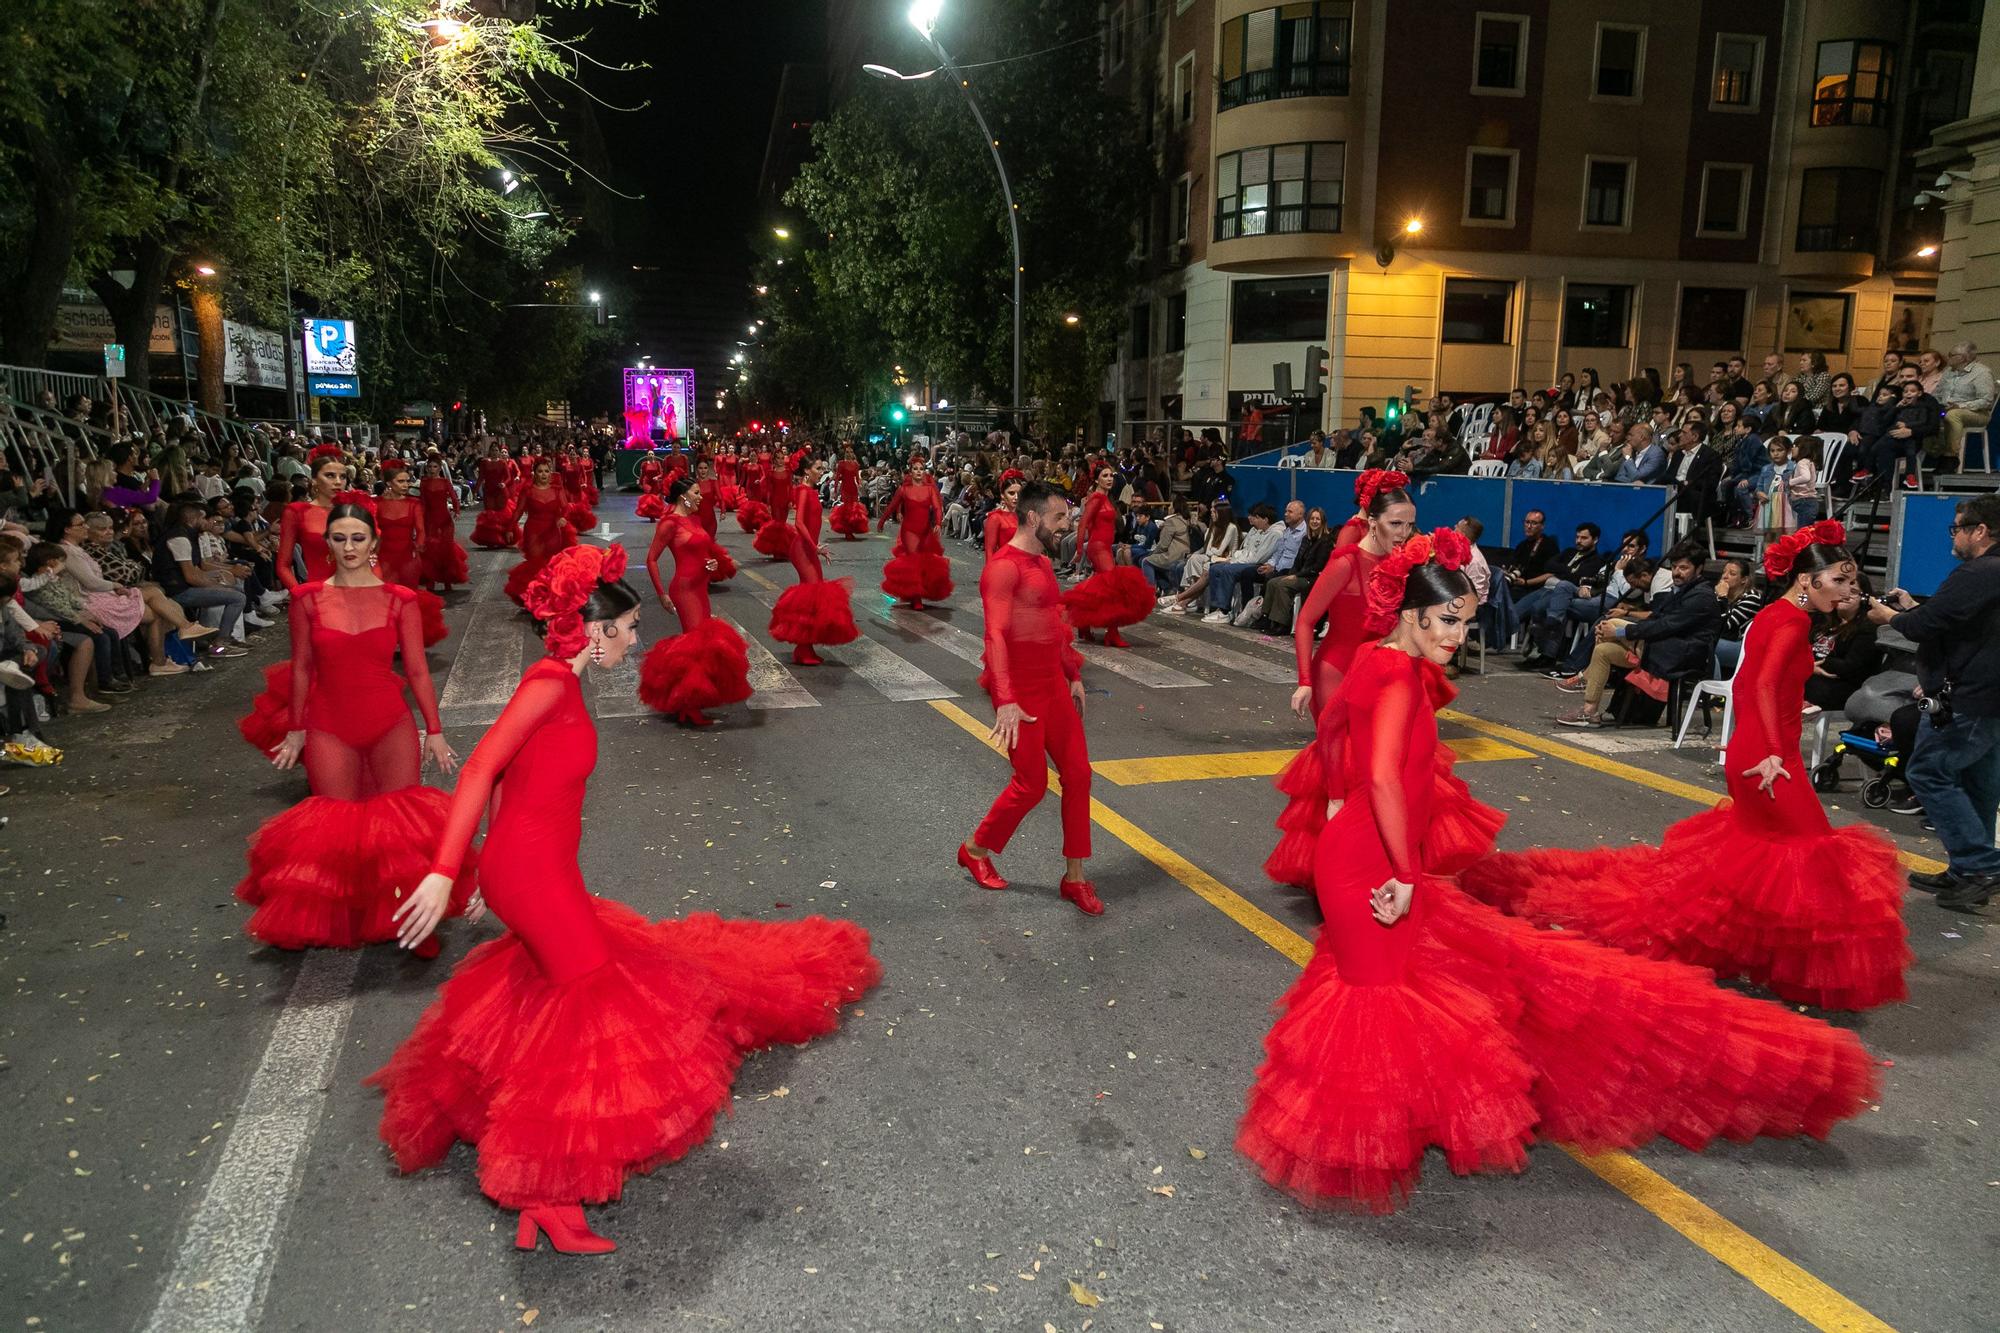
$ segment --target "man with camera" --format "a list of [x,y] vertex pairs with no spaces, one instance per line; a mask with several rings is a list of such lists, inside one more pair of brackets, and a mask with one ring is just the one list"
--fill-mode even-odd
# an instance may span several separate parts
[[1939,875],[1911,874],[1912,886],[1936,893],[1939,906],[1966,912],[1986,904],[2000,886],[2000,851],[1995,848],[1995,819],[2000,807],[2000,548],[2000,494],[1983,494],[1958,505],[1951,531],[1953,555],[1962,562],[1921,606],[1900,588],[1867,607],[1870,620],[1891,627],[1918,645],[1917,667],[1925,708],[1905,776],[1947,850],[1947,869]]

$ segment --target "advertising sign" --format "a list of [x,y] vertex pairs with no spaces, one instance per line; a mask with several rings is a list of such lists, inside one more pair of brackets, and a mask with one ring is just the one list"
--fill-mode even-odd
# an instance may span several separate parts
[[224,319],[224,383],[248,387],[283,388],[285,384],[285,343],[282,335],[275,331],[242,324]]
[[313,396],[336,398],[360,398],[359,377],[311,375],[307,380],[307,390]]
[[646,449],[658,442],[672,442],[684,438],[693,427],[695,380],[692,370],[659,369],[648,367],[628,367],[623,372],[624,399],[627,433],[624,448]]
[[302,323],[307,375],[355,375],[358,371],[358,359],[352,320],[305,318]]
[[105,378],[124,378],[126,374],[126,353],[123,344],[108,343],[103,346]]
[[[111,315],[88,293],[77,294],[66,288],[56,312],[56,325],[49,345],[51,350],[94,351],[119,339]],[[153,354],[171,355],[175,350],[173,323],[174,313],[171,304],[164,303],[156,309],[146,351]]]

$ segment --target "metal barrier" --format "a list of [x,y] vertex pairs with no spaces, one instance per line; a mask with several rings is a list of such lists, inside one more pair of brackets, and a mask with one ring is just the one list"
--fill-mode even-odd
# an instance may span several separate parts
[[55,394],[59,404],[64,403],[73,395],[82,394],[96,401],[108,401],[107,380],[99,376],[8,365],[0,367],[0,376],[4,376],[5,397],[33,404],[44,390]]
[[28,402],[9,397],[0,399],[0,439],[24,476],[48,476],[69,502],[74,503],[82,483],[82,465],[89,460],[105,455],[116,440],[111,433],[67,418]]

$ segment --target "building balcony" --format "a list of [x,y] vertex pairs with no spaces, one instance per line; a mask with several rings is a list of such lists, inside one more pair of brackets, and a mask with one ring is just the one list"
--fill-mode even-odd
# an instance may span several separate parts
[[1220,82],[1218,111],[1225,112],[1244,106],[1275,100],[1308,97],[1346,97],[1350,89],[1350,64],[1345,60],[1303,62],[1247,72]]
[[1879,230],[1872,226],[1802,225],[1796,231],[1793,245],[1783,258],[1781,270],[1785,277],[1802,277],[1844,281],[1860,280],[1873,276],[1880,247]]

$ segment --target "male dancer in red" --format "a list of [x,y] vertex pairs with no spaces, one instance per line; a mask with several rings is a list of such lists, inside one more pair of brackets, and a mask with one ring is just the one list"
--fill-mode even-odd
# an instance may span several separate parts
[[1015,774],[956,859],[982,888],[998,890],[1009,887],[990,858],[1005,848],[1019,824],[1048,790],[1048,766],[1053,761],[1060,779],[1065,870],[1060,895],[1088,915],[1102,915],[1104,908],[1083,869],[1090,852],[1090,766],[1082,723],[1084,700],[1080,658],[1070,645],[1074,633],[1063,614],[1061,592],[1049,559],[1074,521],[1068,500],[1053,488],[1035,482],[1024,487],[1017,503],[1018,531],[987,563],[980,579],[986,669],[981,678],[997,710],[991,737],[1007,748]]

